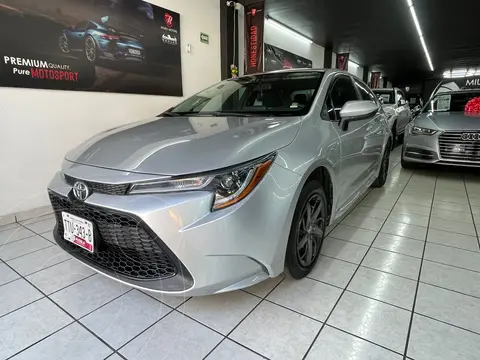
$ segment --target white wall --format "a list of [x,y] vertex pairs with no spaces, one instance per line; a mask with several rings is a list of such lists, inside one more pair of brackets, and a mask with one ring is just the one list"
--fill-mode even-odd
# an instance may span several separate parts
[[295,36],[273,25],[266,21],[265,24],[265,30],[264,39],[265,43],[278,47],[310,60],[313,62],[313,68],[323,68],[324,62],[324,55],[325,49],[322,47],[314,43],[308,43],[299,39]]
[[351,74],[355,75],[361,79],[363,78],[363,67],[362,67],[355,63],[351,61],[349,61],[348,66],[348,70]]
[[[180,101],[181,98],[161,96],[136,95],[4,88],[0,88],[0,162],[2,170],[0,174],[0,216],[47,205],[46,187],[53,174],[59,170],[63,156],[68,150],[96,133],[121,124],[152,117]],[[188,96],[220,80],[221,76],[220,51],[220,12],[218,0],[151,0],[152,3],[180,13],[181,17],[182,65],[184,95]],[[200,43],[200,31],[210,35],[210,45]],[[192,53],[187,53],[185,49],[187,44],[192,44]]]

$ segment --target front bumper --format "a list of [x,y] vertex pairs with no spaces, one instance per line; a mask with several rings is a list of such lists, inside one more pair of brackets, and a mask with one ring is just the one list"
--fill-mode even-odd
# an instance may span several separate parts
[[[204,295],[239,289],[278,275],[283,271],[286,246],[295,204],[295,195],[300,179],[298,175],[275,164],[253,192],[239,203],[224,210],[211,212],[213,193],[198,191],[172,194],[114,195],[95,192],[83,203],[76,203],[71,194],[72,188],[58,172],[49,185],[50,195],[67,201],[62,206],[74,206],[65,211],[75,212],[80,207],[89,207],[89,212],[80,214],[95,224],[105,217],[105,212],[132,219],[142,231],[150,235],[169,261],[175,266],[175,271],[163,271],[162,275],[154,278],[137,277],[123,271],[128,264],[122,263],[121,272],[117,266],[122,259],[114,259],[106,265],[85,255],[85,251],[63,240],[60,206],[53,204],[57,218],[54,236],[59,245],[84,264],[111,278],[141,289],[176,295]],[[127,182],[133,177],[137,182],[142,175],[76,165],[65,171],[71,177],[88,181]],[[129,245],[129,237],[122,237],[116,232],[105,241],[121,247],[122,253],[146,272],[145,261],[134,258],[135,254],[124,250]],[[105,230],[98,224],[99,231],[98,240],[104,242]],[[112,224],[108,229],[117,231],[119,225]]]
[[440,132],[433,135],[410,135],[410,126],[407,126],[405,133],[404,142],[402,150],[402,159],[409,162],[423,164],[431,164],[453,166],[480,167],[480,143],[469,143],[460,139],[462,131],[452,132]]

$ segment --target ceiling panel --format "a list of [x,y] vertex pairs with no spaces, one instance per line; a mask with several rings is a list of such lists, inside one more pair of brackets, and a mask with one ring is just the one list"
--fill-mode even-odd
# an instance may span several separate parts
[[[266,0],[266,14],[305,35],[322,46],[331,45],[335,52],[350,52],[352,60],[362,65],[368,65],[378,68],[388,77],[399,84],[440,75],[449,67],[480,66],[480,36],[478,36],[478,14],[480,14],[480,0],[413,0],[420,21],[435,69],[434,74],[430,70],[408,8],[406,0]],[[254,3],[256,0],[244,0]]]

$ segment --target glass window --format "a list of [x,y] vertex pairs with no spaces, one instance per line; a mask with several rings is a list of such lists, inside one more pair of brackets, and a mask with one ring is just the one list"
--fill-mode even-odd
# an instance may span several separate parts
[[83,21],[79,23],[75,26],[76,31],[77,30],[84,30],[86,27],[88,22],[87,21]]
[[355,86],[359,92],[362,99],[363,100],[367,100],[376,102],[376,98],[375,96],[369,88],[364,84],[356,80],[354,80]]
[[436,95],[424,109],[423,112],[465,112],[465,107],[469,101],[475,98],[480,98],[480,91],[476,91],[465,91],[454,93],[450,93],[440,94]]
[[380,97],[383,99],[383,103],[386,104],[395,104],[395,94],[393,90],[381,89],[376,89],[372,91],[378,96],[376,97]]
[[285,116],[304,115],[308,113],[323,77],[324,73],[319,71],[296,71],[294,72],[272,73],[241,77],[236,79],[226,80],[203,91],[186,100],[170,110],[170,115],[187,115],[191,116],[214,115],[220,115],[224,113],[236,113],[250,115],[266,115]]

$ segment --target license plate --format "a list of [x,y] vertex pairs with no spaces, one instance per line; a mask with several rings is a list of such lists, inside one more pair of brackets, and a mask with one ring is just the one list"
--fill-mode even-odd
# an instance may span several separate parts
[[129,53],[132,54],[136,55],[140,55],[142,53],[138,50],[134,49],[129,49]]
[[94,251],[94,239],[93,226],[92,222],[71,214],[62,211],[62,215],[64,230],[64,239],[75,244],[80,247],[92,252]]

